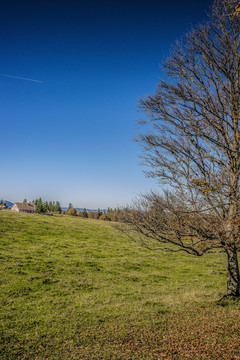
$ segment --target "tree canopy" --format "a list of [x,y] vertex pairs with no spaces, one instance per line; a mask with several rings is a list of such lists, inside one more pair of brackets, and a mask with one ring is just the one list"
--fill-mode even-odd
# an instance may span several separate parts
[[125,218],[129,233],[136,240],[135,231],[142,245],[151,248],[159,248],[171,251],[184,251],[193,255],[200,256],[209,251],[225,251],[228,257],[228,269],[227,296],[239,296],[239,274],[237,256],[240,246],[240,196],[239,187],[240,165],[240,133],[239,124],[240,86],[240,14],[234,15],[238,0],[215,0],[207,19],[204,23],[194,28],[180,40],[176,44],[172,49],[169,57],[163,65],[164,80],[160,80],[155,93],[140,100],[139,106],[145,117],[140,123],[144,129],[135,139],[143,146],[143,164],[148,167],[146,171],[147,176],[156,178],[159,183],[167,185],[161,195],[154,193],[145,195],[137,204],[138,213],[130,210]]

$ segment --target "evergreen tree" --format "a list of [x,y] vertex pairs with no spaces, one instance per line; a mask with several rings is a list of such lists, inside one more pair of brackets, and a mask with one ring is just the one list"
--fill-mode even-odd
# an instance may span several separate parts
[[57,201],[55,206],[55,210],[56,212],[60,212],[61,214],[61,206],[59,201]]
[[86,208],[84,208],[81,215],[83,218],[88,218],[88,214],[86,210]]
[[48,205],[49,211],[52,212],[53,212],[53,204],[51,200]]
[[99,217],[103,214],[101,210],[100,209],[99,207],[97,213]]
[[47,201],[43,203],[42,206],[42,212],[45,213],[48,211],[48,202]]
[[35,209],[36,213],[43,213],[43,206],[42,199],[40,198],[36,200],[36,211]]

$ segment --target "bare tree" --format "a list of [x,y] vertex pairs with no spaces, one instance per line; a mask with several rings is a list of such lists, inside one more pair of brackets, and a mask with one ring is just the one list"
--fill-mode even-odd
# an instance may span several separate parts
[[154,95],[140,100],[140,108],[147,116],[141,123],[145,130],[136,138],[143,148],[143,162],[148,168],[147,175],[167,184],[171,191],[161,196],[152,193],[144,197],[138,205],[139,212],[126,212],[125,221],[131,234],[136,231],[140,235],[142,245],[150,248],[157,242],[159,248],[172,251],[184,251],[192,255],[201,256],[210,251],[225,251],[228,259],[227,296],[238,297],[240,281],[237,254],[240,248],[240,194],[239,187],[240,165],[240,131],[239,127],[240,85],[240,16],[236,11],[238,0],[215,0],[212,6],[206,22],[196,27],[176,43],[163,67],[168,80],[160,82]]

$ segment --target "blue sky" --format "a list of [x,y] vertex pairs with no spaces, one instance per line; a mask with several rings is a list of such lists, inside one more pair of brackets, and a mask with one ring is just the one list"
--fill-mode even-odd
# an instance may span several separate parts
[[1,2],[0,21],[0,74],[8,75],[39,80],[42,83],[0,76],[0,111],[2,142],[1,159],[0,197],[10,201],[21,201],[25,198],[31,200],[40,196],[45,200],[59,200],[63,206],[71,202],[77,207],[100,208],[123,206],[131,201],[138,193],[157,187],[155,181],[144,178],[143,169],[140,165],[141,148],[131,140],[138,132],[137,120],[142,117],[137,111],[138,98],[153,92],[159,80],[163,75],[159,66],[168,55],[171,45],[195,24],[203,20],[211,2],[206,0],[190,1],[144,1],[140,0],[90,1],[64,0],[22,1]]

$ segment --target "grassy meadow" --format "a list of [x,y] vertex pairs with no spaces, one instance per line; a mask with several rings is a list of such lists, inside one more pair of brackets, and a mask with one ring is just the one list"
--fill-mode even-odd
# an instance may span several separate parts
[[224,295],[226,286],[226,259],[224,254],[211,254],[198,258],[180,253],[165,253],[143,249],[116,230],[110,222],[61,215],[49,216],[33,214],[18,214],[0,210],[0,359],[96,359],[109,360],[124,359],[128,360],[141,359],[149,360],[156,359],[240,359],[240,320],[238,303],[216,303]]

